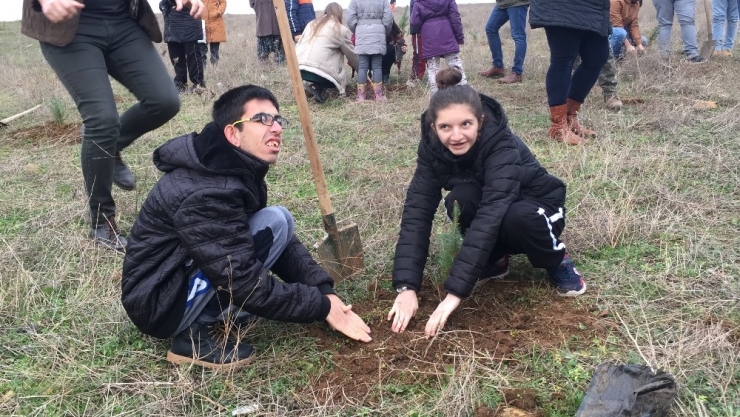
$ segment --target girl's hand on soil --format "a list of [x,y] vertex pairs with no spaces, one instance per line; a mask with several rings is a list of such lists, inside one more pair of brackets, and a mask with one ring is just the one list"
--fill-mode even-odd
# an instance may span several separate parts
[[427,339],[436,335],[439,330],[443,329],[450,314],[459,306],[461,299],[453,294],[448,294],[444,300],[439,305],[430,317],[425,329],[425,335]]
[[387,320],[390,321],[393,319],[391,330],[396,333],[403,332],[406,328],[411,319],[416,313],[418,309],[417,293],[413,290],[406,290],[399,293],[388,315]]
[[331,303],[331,308],[326,320],[331,328],[344,334],[352,339],[364,342],[369,342],[373,339],[370,336],[371,330],[357,314],[352,311],[352,306],[344,304],[337,295],[333,294],[327,295]]
[[53,23],[57,23],[66,20],[70,19],[79,13],[80,10],[85,7],[84,4],[74,0],[39,0],[42,7],[42,12],[47,19]]

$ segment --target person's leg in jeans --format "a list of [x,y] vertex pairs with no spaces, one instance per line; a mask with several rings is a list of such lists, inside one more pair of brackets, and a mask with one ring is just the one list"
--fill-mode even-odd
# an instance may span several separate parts
[[168,53],[175,72],[174,83],[178,91],[183,92],[187,90],[187,55],[185,49],[184,44],[177,42],[167,42],[168,49]]
[[600,36],[594,32],[582,31],[582,37],[578,54],[581,58],[582,62],[573,73],[568,94],[568,98],[583,104],[586,97],[598,79],[599,75],[609,56],[609,51],[608,40],[606,36]]
[[[221,343],[213,339],[206,330],[208,326],[221,323],[238,325],[252,323],[253,316],[232,303],[231,295],[228,289],[217,291],[211,284],[209,279],[194,265],[184,265],[191,270],[185,312],[177,330],[173,334],[172,346],[168,354],[168,360],[177,363],[193,362],[194,357],[198,359],[200,365],[217,368],[224,364],[246,363],[246,359],[252,356],[254,350],[250,345],[229,340]],[[294,235],[295,222],[292,215],[286,208],[279,206],[269,206],[255,213],[249,220],[249,228],[252,234],[256,257],[263,265],[265,269],[271,269],[282,254]]]
[[219,50],[220,52],[220,43],[216,42],[214,42],[209,44],[209,45],[211,56],[210,60],[211,64],[217,64],[220,59]]
[[573,65],[577,56],[579,55],[580,45],[582,39],[580,30],[559,27],[547,26],[545,30],[550,52],[550,64],[546,76],[546,88],[549,107],[565,104],[568,97],[572,76]]
[[624,40],[628,38],[628,33],[625,28],[617,27],[613,27],[611,35],[609,37],[609,42],[612,55],[617,59],[622,59],[623,55]]
[[492,59],[492,66],[498,68],[504,68],[502,47],[499,32],[500,29],[509,19],[508,9],[501,9],[496,5],[495,5],[490,15],[485,27],[485,31],[488,39],[488,44]]
[[382,83],[382,63],[383,55],[379,54],[370,55],[370,69],[372,72],[372,83],[377,84]]
[[697,40],[697,34],[694,21],[696,2],[695,0],[675,0],[674,5],[677,18],[681,28],[681,33],[684,46],[684,53],[688,59],[690,58],[698,56]]
[[512,72],[519,75],[523,75],[523,67],[527,50],[526,25],[528,5],[511,7],[506,9],[509,18],[511,34],[515,46],[514,61]]
[[358,62],[357,81],[358,85],[365,85],[367,81],[368,73],[370,69],[371,57],[370,55],[362,54],[358,54]]
[[715,47],[717,51],[731,51],[733,48],[738,28],[738,3],[734,0],[715,0],[712,2],[713,14],[713,25],[712,29],[715,42]]
[[670,58],[671,42],[671,34],[674,15],[674,0],[653,0],[656,11],[656,15],[659,28],[658,35],[658,47],[661,58],[666,60]]

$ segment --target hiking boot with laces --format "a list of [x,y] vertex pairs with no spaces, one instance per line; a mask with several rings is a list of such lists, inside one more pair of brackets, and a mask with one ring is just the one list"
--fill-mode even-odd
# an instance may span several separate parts
[[482,277],[478,281],[478,283],[482,283],[491,280],[503,278],[505,276],[509,273],[509,255],[505,255],[505,256],[501,258],[494,262],[489,262],[484,269]]
[[246,366],[255,359],[254,348],[248,344],[233,340],[223,332],[219,332],[219,326],[200,323],[195,322],[187,329],[174,337],[170,349],[167,354],[167,361],[176,364],[190,364],[216,370],[232,370]]
[[560,264],[554,269],[547,270],[551,282],[556,288],[557,293],[561,296],[574,297],[583,294],[586,290],[586,285],[581,276],[576,269],[568,253],[566,253]]
[[122,160],[120,152],[116,152],[114,163],[113,179],[113,183],[123,190],[130,191],[135,189],[135,181],[132,173],[127,165]]
[[94,241],[97,244],[107,249],[114,250],[120,252],[125,252],[127,243],[127,239],[121,235],[114,218],[113,217],[105,219],[91,229],[90,236]]

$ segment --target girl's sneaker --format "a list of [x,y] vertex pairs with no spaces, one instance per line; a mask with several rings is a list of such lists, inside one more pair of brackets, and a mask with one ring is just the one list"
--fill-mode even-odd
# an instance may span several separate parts
[[547,271],[550,277],[551,282],[556,288],[558,295],[563,296],[574,297],[583,294],[586,290],[586,285],[581,276],[576,269],[568,253],[566,253],[563,259],[558,267]]
[[509,255],[505,255],[505,256],[498,260],[494,262],[488,264],[485,268],[483,272],[483,276],[478,281],[478,283],[482,283],[490,280],[502,278],[509,273]]

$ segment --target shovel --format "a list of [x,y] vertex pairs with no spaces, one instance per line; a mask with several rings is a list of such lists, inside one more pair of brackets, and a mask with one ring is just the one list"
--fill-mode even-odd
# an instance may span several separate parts
[[700,56],[705,59],[709,60],[714,52],[715,50],[715,41],[713,40],[712,25],[712,14],[710,5],[709,0],[703,0],[703,1],[707,23],[708,40],[703,42],[700,49]]
[[363,268],[363,250],[357,225],[353,223],[345,223],[339,226],[334,215],[321,163],[312,125],[311,118],[298,64],[292,35],[290,29],[284,0],[273,0],[276,14],[294,94],[297,102],[299,115],[319,201],[324,227],[326,234],[321,241],[315,245],[320,262],[336,282],[349,277]]

